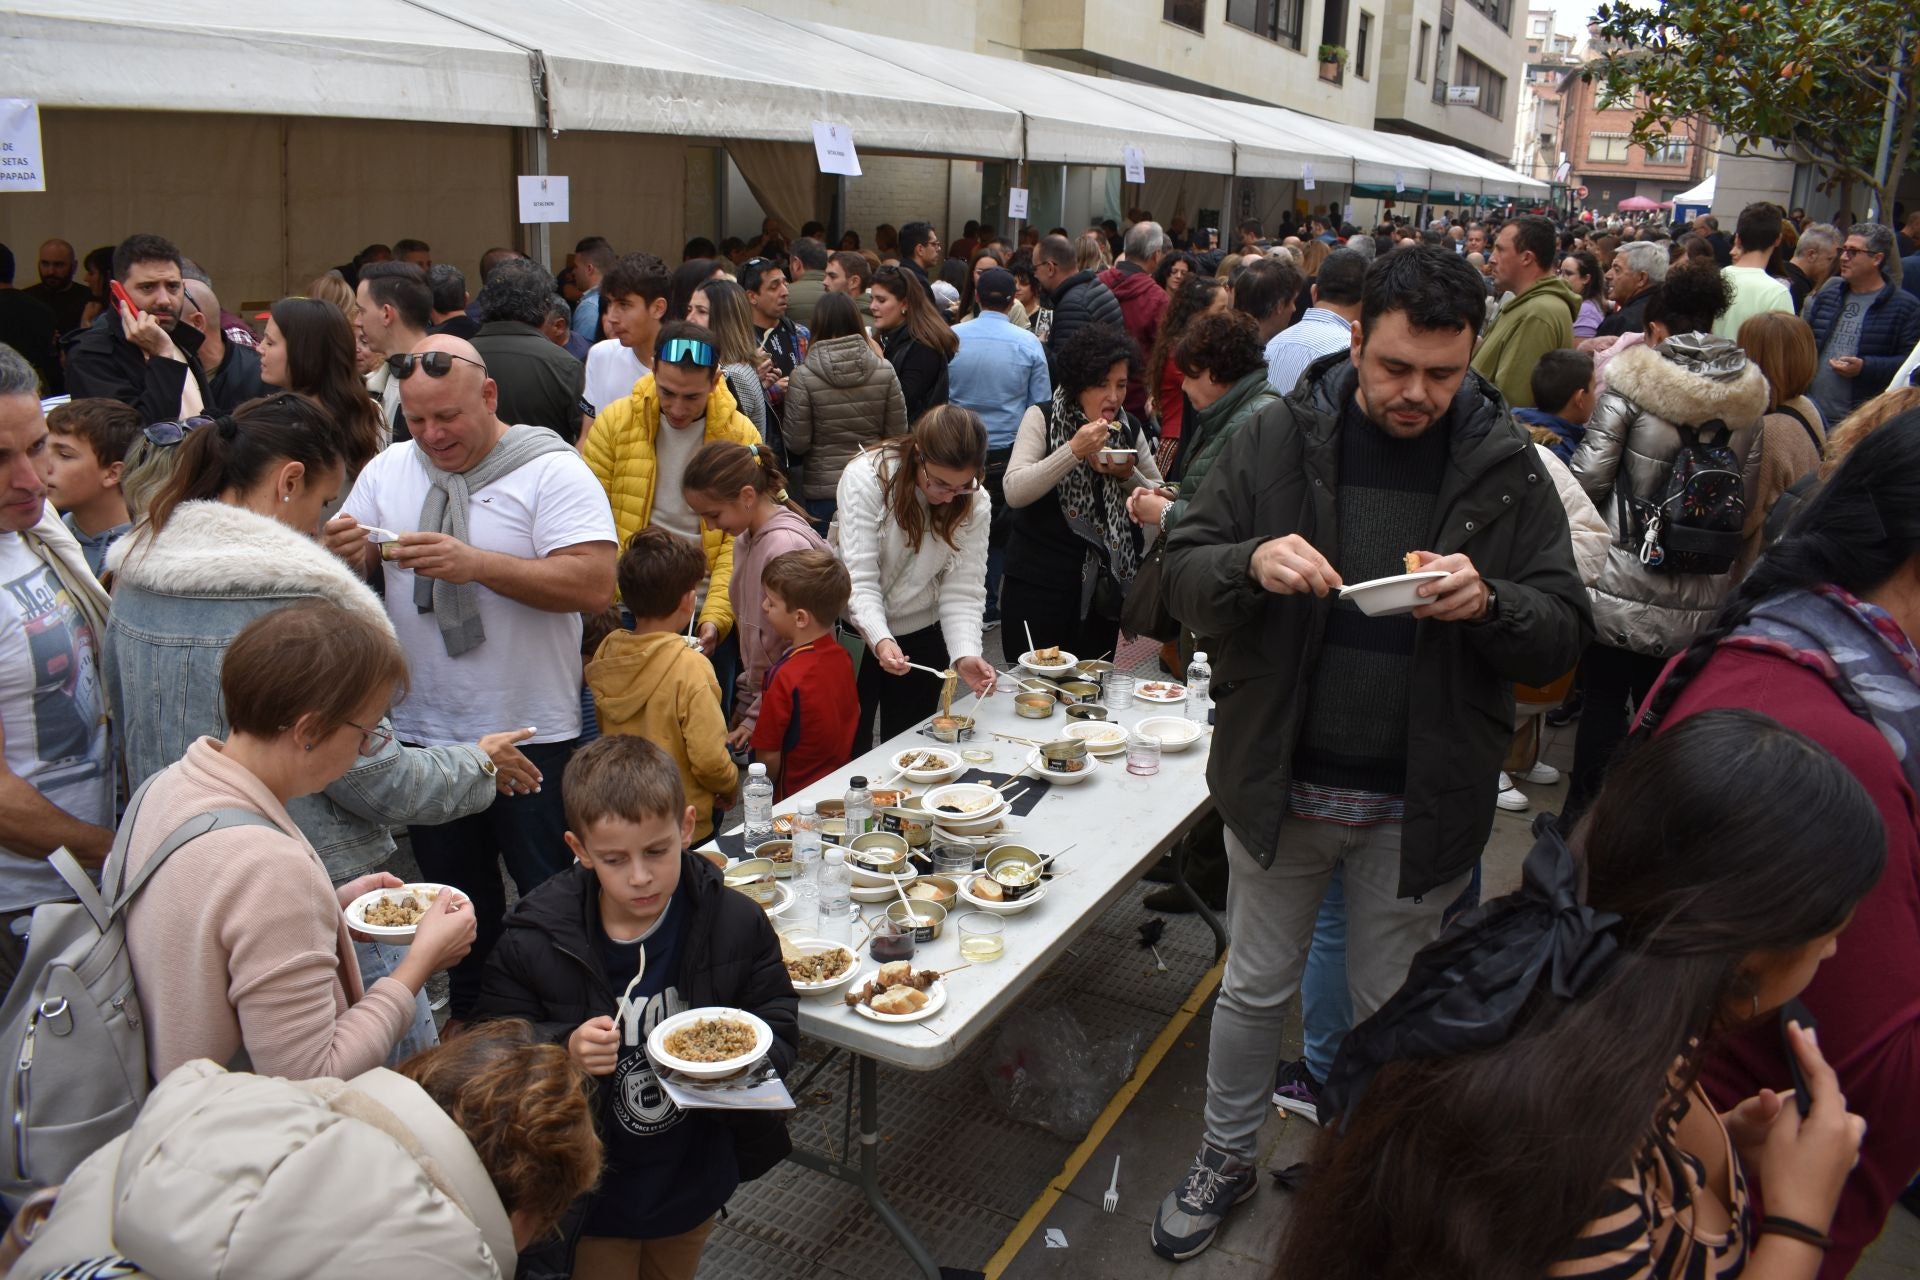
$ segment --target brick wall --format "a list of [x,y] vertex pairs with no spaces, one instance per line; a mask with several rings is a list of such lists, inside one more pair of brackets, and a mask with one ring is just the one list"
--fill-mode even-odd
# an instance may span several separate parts
[[945,241],[955,235],[946,225],[949,196],[949,166],[946,160],[916,157],[861,155],[862,176],[848,181],[847,226],[860,233],[863,246],[872,247],[874,228],[881,223],[890,223],[896,228],[909,221],[932,220]]

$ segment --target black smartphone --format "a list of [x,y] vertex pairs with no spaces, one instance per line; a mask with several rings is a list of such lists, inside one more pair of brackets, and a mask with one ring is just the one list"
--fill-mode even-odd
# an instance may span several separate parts
[[1800,1114],[1804,1118],[1809,1114],[1813,1101],[1801,1063],[1787,1030],[1789,1023],[1797,1023],[1803,1031],[1814,1031],[1817,1026],[1816,1019],[1798,998],[1793,998],[1780,1008],[1779,1017],[1783,1049],[1792,1074],[1795,1098]]

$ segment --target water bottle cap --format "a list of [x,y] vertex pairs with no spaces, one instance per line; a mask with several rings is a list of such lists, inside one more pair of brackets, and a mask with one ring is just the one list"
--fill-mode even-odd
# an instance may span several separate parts
[[1204,651],[1196,651],[1193,656],[1193,661],[1197,663],[1204,663],[1208,661],[1208,654]]
[[750,777],[763,777],[767,776],[766,766],[762,763],[752,763],[749,771]]
[[868,779],[864,776],[853,776],[850,781],[850,785],[852,789],[865,789],[868,785]]
[[836,846],[827,846],[824,855],[824,861],[829,865],[835,865],[845,863],[845,853]]
[[798,811],[800,815],[812,816],[816,814],[816,807],[814,801],[801,801],[798,806]]

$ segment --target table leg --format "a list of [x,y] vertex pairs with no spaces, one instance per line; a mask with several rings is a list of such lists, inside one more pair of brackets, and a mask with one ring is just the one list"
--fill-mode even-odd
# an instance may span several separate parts
[[1172,871],[1175,882],[1199,916],[1212,932],[1216,941],[1215,960],[1219,960],[1227,948],[1229,939],[1225,925],[1200,897],[1186,878],[1186,863],[1189,844],[1184,833],[1175,843],[1171,852]]
[[856,1168],[821,1153],[797,1147],[789,1156],[793,1162],[859,1186],[872,1209],[897,1240],[921,1275],[930,1280],[940,1280],[941,1272],[909,1225],[885,1198],[879,1181],[878,1164],[878,1144],[877,1061],[869,1057],[856,1056],[858,1068],[860,1156]]

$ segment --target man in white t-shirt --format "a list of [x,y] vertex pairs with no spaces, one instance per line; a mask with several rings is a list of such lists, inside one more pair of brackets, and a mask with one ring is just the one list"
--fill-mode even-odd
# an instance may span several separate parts
[[[487,954],[500,935],[507,902],[498,864],[503,858],[521,896],[569,864],[559,782],[581,732],[581,613],[604,610],[615,595],[615,527],[605,491],[574,450],[545,428],[506,425],[496,417],[497,390],[471,343],[438,334],[420,342],[397,374],[411,441],[391,446],[365,468],[326,534],[329,547],[362,570],[383,567],[386,605],[411,667],[411,690],[393,710],[393,723],[402,741],[429,747],[478,740],[471,727],[509,723],[535,731],[520,747],[545,780],[533,794],[503,795],[480,814],[438,826],[409,828],[424,879],[453,885],[473,898],[480,927],[475,948],[452,974],[452,1017],[465,1020],[472,1012]],[[375,529],[400,533],[386,560],[369,540]]]
[[1747,205],[1739,215],[1732,252],[1732,264],[1722,268],[1722,275],[1731,288],[1733,302],[1714,323],[1713,334],[1735,341],[1742,324],[1749,318],[1770,312],[1794,313],[1788,281],[1769,275],[1766,268],[1781,236],[1784,214],[1778,205],[1762,202]]
[[38,398],[38,375],[21,354],[0,344],[0,734],[4,739],[0,765],[0,1001],[18,972],[33,907],[75,896],[47,858],[62,845],[86,866],[99,867],[112,844],[113,800],[105,700],[97,664],[99,626],[105,616],[106,598],[87,570],[77,545],[44,505],[48,431]]
[[635,385],[651,371],[640,353],[651,353],[667,309],[670,275],[661,259],[647,252],[634,252],[620,256],[599,280],[601,324],[611,336],[594,344],[587,357],[583,398],[581,438],[591,429],[592,421],[608,403],[632,395]]

